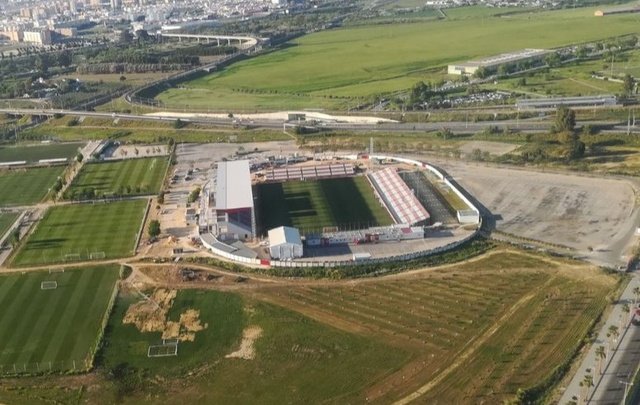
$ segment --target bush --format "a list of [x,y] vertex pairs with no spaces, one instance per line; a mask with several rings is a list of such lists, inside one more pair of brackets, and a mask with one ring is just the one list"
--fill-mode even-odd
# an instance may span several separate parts
[[160,222],[157,220],[151,220],[148,227],[148,233],[151,238],[155,238],[159,236],[161,232],[160,226]]

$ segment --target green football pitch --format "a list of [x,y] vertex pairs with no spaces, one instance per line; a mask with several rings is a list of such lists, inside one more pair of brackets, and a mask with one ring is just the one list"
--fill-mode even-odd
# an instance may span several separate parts
[[[85,369],[91,364],[94,350],[119,273],[119,266],[104,266],[79,270],[31,272],[27,274],[0,276],[0,369],[0,374],[31,373]],[[42,282],[56,282],[56,287],[51,289],[42,289]]]
[[128,256],[133,254],[137,237],[147,204],[147,200],[133,200],[102,204],[87,204],[60,206],[51,208],[40,222],[37,227],[17,253],[12,262],[13,266],[24,266],[87,260],[110,259]]
[[328,179],[313,181],[294,181],[282,183],[267,183],[258,185],[256,190],[258,201],[258,217],[260,225],[260,233],[265,234],[268,230],[282,225],[297,227],[302,233],[321,232],[322,228],[336,226],[342,229],[359,229],[371,226],[388,225],[394,223],[385,208],[378,202],[370,185],[365,177],[352,177],[350,178]]
[[44,198],[59,176],[61,176],[64,170],[65,166],[56,166],[54,167],[24,169],[0,170],[0,206],[7,205],[28,205],[38,203]]
[[30,163],[36,162],[43,159],[57,159],[64,158],[71,159],[77,154],[79,149],[84,146],[84,143],[57,143],[53,144],[22,145],[16,146],[0,146],[0,162],[26,161]]
[[71,199],[87,189],[93,189],[97,197],[113,195],[130,195],[153,194],[159,193],[169,160],[165,157],[150,158],[132,159],[100,163],[92,163],[84,165],[81,171],[75,179],[67,193],[67,197]]

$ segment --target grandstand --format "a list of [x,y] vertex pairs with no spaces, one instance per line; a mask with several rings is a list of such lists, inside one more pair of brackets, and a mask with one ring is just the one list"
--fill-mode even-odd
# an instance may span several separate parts
[[455,210],[448,204],[422,171],[414,171],[410,172],[403,172],[398,175],[414,190],[416,197],[425,207],[429,207],[429,211],[432,223],[454,224],[458,222],[455,215]]
[[204,188],[201,204],[200,233],[210,232],[223,240],[245,240],[253,238],[256,233],[256,228],[254,206],[249,165],[247,160],[238,161],[218,162],[216,176]]
[[354,168],[352,164],[346,163],[337,163],[332,165],[314,166],[290,167],[268,169],[265,175],[266,181],[274,182],[278,182],[294,180],[306,180],[326,178],[333,178],[351,176],[354,174]]
[[430,215],[399,175],[394,168],[388,168],[369,174],[369,178],[375,189],[385,204],[397,223],[412,224],[428,224],[430,221]]

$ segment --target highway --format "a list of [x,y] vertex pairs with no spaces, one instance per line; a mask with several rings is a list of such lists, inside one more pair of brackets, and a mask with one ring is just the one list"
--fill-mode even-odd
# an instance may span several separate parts
[[[354,132],[396,132],[403,133],[436,131],[445,129],[457,134],[474,133],[493,127],[513,129],[524,132],[545,132],[551,130],[552,122],[533,119],[510,120],[473,122],[458,121],[454,122],[385,123],[371,124],[365,124],[330,122],[322,122],[316,125],[320,129],[349,131]],[[238,122],[230,118],[199,117],[185,118],[183,114],[160,116],[143,115],[130,113],[118,113],[53,109],[40,110],[36,109],[26,109],[0,108],[0,113],[23,115],[39,115],[52,116],[57,114],[80,117],[92,117],[104,119],[113,119],[143,121],[174,121],[179,118],[185,121],[208,125],[217,126],[282,129],[284,122],[280,120],[255,120]],[[578,122],[578,126],[589,124],[593,126],[608,127],[601,132],[613,132],[618,133],[627,131],[627,126],[618,122],[604,121],[585,121]]]

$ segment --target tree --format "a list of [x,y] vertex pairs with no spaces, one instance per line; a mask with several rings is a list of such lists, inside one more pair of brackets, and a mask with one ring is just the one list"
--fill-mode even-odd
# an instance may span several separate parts
[[624,320],[625,325],[628,321],[631,310],[631,308],[629,304],[627,303],[625,303],[622,308],[625,317]]
[[545,57],[545,63],[550,67],[554,67],[559,65],[561,61],[561,59],[558,53],[554,52],[549,54]]
[[186,126],[185,122],[178,118],[175,122],[174,120],[174,128],[176,129],[180,129]]
[[42,74],[46,74],[48,70],[49,66],[49,59],[47,54],[41,54],[37,56],[35,66],[38,72]]
[[161,233],[160,222],[157,220],[152,220],[149,222],[148,229],[148,233],[151,239],[152,238],[157,238],[160,234]]
[[586,393],[585,398],[588,398],[589,394],[590,387],[592,387],[594,386],[593,381],[593,376],[590,374],[586,374],[582,382],[586,388]]
[[601,346],[598,346],[595,352],[596,356],[598,359],[598,369],[600,374],[602,374],[602,363],[607,356],[604,346],[600,345]]
[[18,228],[11,233],[10,238],[10,243],[13,248],[14,248],[19,244],[20,240],[20,229]]
[[58,63],[60,66],[67,67],[71,65],[72,61],[72,57],[71,53],[67,50],[62,51],[58,56]]
[[123,75],[121,76],[120,76],[119,80],[122,82],[126,81],[126,77]]
[[159,204],[163,204],[165,200],[165,193],[166,192],[162,191],[158,194],[157,201]]
[[473,76],[481,79],[486,78],[489,74],[488,70],[483,66],[480,66],[475,72]]
[[573,131],[575,127],[576,122],[575,115],[575,111],[572,110],[564,106],[562,106],[557,109],[556,113],[556,117],[555,121],[554,128],[556,132],[569,131]]
[[625,94],[629,96],[633,93],[635,86],[635,80],[630,74],[626,74],[623,80],[623,89]]
[[200,187],[197,187],[189,194],[188,199],[188,203],[192,203],[196,201],[199,198],[201,190]]
[[79,152],[76,156],[76,161],[80,163],[83,161],[83,154]]
[[133,35],[127,30],[123,30],[120,34],[118,40],[120,43],[127,44],[131,43],[133,39]]

